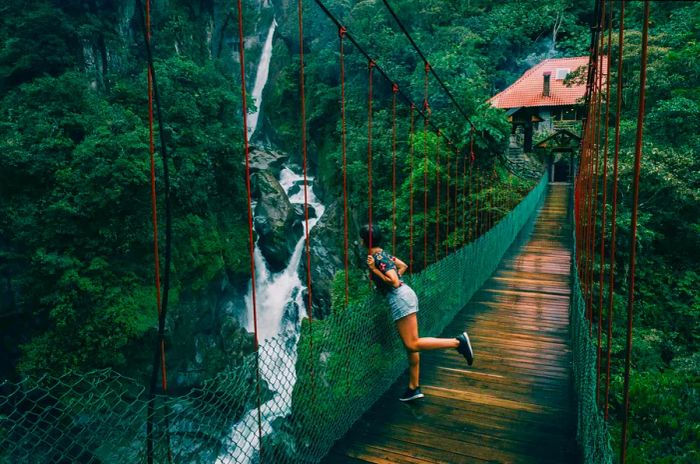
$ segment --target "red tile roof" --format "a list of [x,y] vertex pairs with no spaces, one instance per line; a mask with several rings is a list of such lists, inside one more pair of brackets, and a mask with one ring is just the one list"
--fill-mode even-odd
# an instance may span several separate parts
[[[507,109],[521,107],[560,106],[567,106],[579,103],[585,93],[585,83],[572,85],[567,87],[562,79],[556,79],[556,70],[563,68],[573,72],[580,67],[587,67],[589,60],[588,56],[544,60],[524,73],[515,83],[493,97],[488,101],[495,107]],[[551,73],[550,84],[550,96],[543,96],[543,75],[546,71]],[[603,75],[607,72],[607,60],[604,56],[602,61]],[[583,80],[585,81],[586,74],[584,69]]]

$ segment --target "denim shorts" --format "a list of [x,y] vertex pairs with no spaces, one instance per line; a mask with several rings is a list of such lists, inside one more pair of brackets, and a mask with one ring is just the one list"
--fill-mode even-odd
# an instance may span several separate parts
[[399,287],[392,290],[387,293],[387,299],[392,315],[393,320],[396,321],[411,314],[418,312],[418,299],[416,294],[409,286],[404,283]]

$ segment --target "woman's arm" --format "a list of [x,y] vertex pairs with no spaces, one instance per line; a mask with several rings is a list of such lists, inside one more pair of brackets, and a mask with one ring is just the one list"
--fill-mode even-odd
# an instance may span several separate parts
[[403,261],[396,257],[393,257],[393,260],[397,267],[399,276],[403,275],[408,268],[408,266]]
[[393,269],[386,272],[386,274],[384,273],[375,266],[374,258],[370,255],[368,255],[367,264],[371,271],[373,273],[379,277],[385,282],[391,285],[396,288],[400,286],[399,274]]

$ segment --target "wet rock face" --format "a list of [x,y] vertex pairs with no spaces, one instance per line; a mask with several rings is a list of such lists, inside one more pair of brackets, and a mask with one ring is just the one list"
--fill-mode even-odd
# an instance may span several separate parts
[[299,233],[295,229],[295,224],[297,217],[296,212],[274,174],[267,172],[258,172],[253,175],[254,191],[257,203],[255,209],[255,230],[259,236],[258,245],[272,272],[279,272],[286,267],[293,252]]
[[[223,370],[235,367],[241,363],[246,356],[255,350],[253,335],[245,330],[244,326],[237,321],[241,318],[240,311],[246,312],[244,298],[248,288],[247,282],[232,281],[224,274],[196,293],[185,291],[180,295],[178,304],[173,306],[166,320],[168,337],[166,343],[168,352],[169,390],[175,394],[184,394],[194,387],[202,386],[206,380],[213,378]],[[149,364],[143,373],[150,372],[151,367]],[[146,357],[151,360],[153,355],[149,353]]]
[[[313,315],[317,318],[323,318],[330,313],[331,303],[331,292],[335,273],[344,269],[344,227],[342,203],[336,201],[327,207],[324,213],[311,231],[310,238],[311,271]],[[356,268],[355,263],[362,262],[363,250],[355,242],[359,234],[359,228],[356,222],[350,214],[348,231],[349,247],[349,265]],[[305,285],[307,280],[306,259],[302,258],[299,270],[301,280]],[[308,306],[308,298],[305,291],[304,304]]]

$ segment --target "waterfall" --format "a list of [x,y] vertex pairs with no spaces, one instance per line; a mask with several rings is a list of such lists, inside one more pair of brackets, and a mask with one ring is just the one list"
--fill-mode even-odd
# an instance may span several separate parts
[[[286,370],[295,365],[297,345],[301,320],[306,316],[302,295],[305,288],[298,274],[298,269],[305,247],[305,231],[298,240],[287,267],[279,273],[270,272],[260,250],[256,245],[254,252],[256,271],[256,303],[258,319],[258,332],[261,343],[259,352],[261,369],[260,374],[273,394],[273,398],[260,406],[260,414],[262,418],[262,436],[272,433],[271,424],[275,418],[287,416],[291,410],[291,397],[296,378],[276,375],[282,369]],[[217,458],[216,464],[243,463],[252,463],[259,449],[258,428],[258,408],[247,412],[240,421],[233,426],[226,447],[228,451]],[[280,172],[280,183],[286,192],[291,203],[304,204],[304,192],[303,188],[289,196],[290,189],[303,181],[303,177],[286,167]],[[324,213],[325,206],[319,202],[311,187],[308,190],[308,203],[316,212],[316,218],[309,218],[309,232]],[[252,295],[252,281],[245,299],[247,312],[247,330],[253,332]],[[266,349],[267,341],[274,337],[274,348]],[[309,179],[309,183],[313,184],[313,179]]]
[[270,62],[272,54],[272,45],[274,33],[277,24],[274,18],[269,29],[258,66],[252,95],[252,99],[256,109],[247,115],[247,124],[248,138],[250,139],[256,130],[262,101],[262,93],[268,79]]

